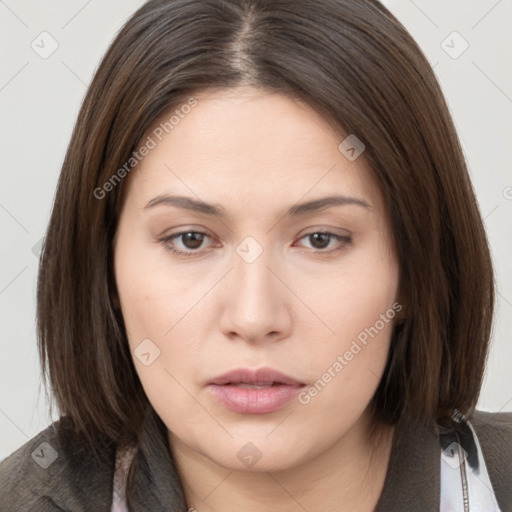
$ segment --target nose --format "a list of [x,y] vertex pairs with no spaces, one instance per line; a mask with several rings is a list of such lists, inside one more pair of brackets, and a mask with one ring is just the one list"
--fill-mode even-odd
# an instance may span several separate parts
[[236,253],[233,254],[233,269],[227,277],[223,306],[220,322],[220,329],[227,338],[244,340],[251,343],[262,343],[282,339],[289,336],[293,327],[292,322],[291,308],[293,295],[282,281],[286,282],[281,266],[270,257],[270,251],[264,251],[255,261],[249,262],[245,260]]

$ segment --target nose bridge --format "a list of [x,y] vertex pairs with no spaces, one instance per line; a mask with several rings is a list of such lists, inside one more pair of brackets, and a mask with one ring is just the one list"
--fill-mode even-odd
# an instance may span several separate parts
[[248,309],[248,314],[252,309],[255,314],[265,306],[276,300],[279,293],[275,285],[275,277],[269,269],[272,268],[272,251],[270,247],[265,247],[252,237],[246,237],[239,245],[236,249],[236,256],[233,263],[234,267],[235,290],[237,290],[238,303],[243,307]]
[[266,248],[253,237],[247,237],[236,247],[236,254],[233,254],[233,270],[231,274],[232,284],[223,317],[224,321],[223,328],[226,332],[236,333],[241,337],[255,340],[264,338],[269,333],[281,332],[289,328],[289,315],[286,294],[282,284],[270,269],[276,266],[271,248]]

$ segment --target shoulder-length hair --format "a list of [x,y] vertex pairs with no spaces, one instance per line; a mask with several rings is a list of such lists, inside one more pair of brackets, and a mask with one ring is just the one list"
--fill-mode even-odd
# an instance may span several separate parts
[[394,328],[386,369],[372,402],[376,415],[393,424],[407,411],[418,417],[445,423],[457,412],[468,416],[475,408],[481,386],[490,335],[494,298],[493,273],[486,235],[456,131],[432,68],[407,30],[376,0],[149,0],[128,20],[109,48],[93,78],[82,105],[63,164],[40,264],[37,297],[38,338],[43,374],[51,385],[60,413],[69,417],[95,448],[98,436],[117,443],[123,433],[135,438],[149,404],[132,362],[121,312],[117,309],[112,253],[121,197],[129,172],[137,172],[135,153],[151,126],[167,112],[189,103],[194,94],[205,89],[225,90],[246,84],[291,96],[308,103],[343,132],[356,135],[366,146],[362,157],[368,161],[384,197],[400,268],[400,295],[406,318]]

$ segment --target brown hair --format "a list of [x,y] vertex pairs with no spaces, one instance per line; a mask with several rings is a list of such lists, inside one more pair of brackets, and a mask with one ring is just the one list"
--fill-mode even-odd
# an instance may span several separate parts
[[115,306],[116,294],[111,251],[125,178],[99,198],[96,193],[130,158],[151,126],[166,112],[184,103],[197,91],[250,85],[301,98],[342,130],[355,135],[367,146],[363,156],[370,164],[385,199],[400,267],[401,299],[407,318],[394,329],[387,366],[372,403],[380,418],[395,423],[406,410],[417,417],[447,422],[457,411],[467,415],[475,408],[481,386],[490,334],[494,299],[493,275],[486,236],[457,135],[435,75],[424,55],[402,25],[376,0],[150,0],[131,17],[114,40],[97,71],[85,97],[64,161],[41,260],[38,287],[38,337],[44,376],[49,378],[59,408],[96,447],[100,436],[117,443],[122,432],[135,439],[149,405],[132,362],[121,313]]

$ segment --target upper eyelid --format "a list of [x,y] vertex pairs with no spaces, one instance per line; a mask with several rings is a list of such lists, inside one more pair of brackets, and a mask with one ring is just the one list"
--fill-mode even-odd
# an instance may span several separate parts
[[[326,233],[330,233],[335,235],[344,236],[345,233],[348,236],[352,236],[352,232],[350,230],[343,228],[327,227],[319,225],[303,229],[307,230],[300,235],[296,235],[302,237],[308,234],[321,232]],[[186,227],[182,228],[176,228],[181,230],[172,233],[168,235],[162,235],[162,237],[168,238],[179,235],[191,232],[204,234],[211,237],[211,238],[215,238],[215,236],[210,234],[209,230],[201,227]],[[342,231],[342,233],[337,233],[337,231]]]
[[[297,238],[302,238],[305,236],[317,233],[331,234],[331,235],[343,237],[348,237],[353,236],[351,232],[343,229],[344,233],[337,233],[334,229],[336,228],[328,228],[314,227],[312,228],[306,228],[309,230],[297,236]],[[168,235],[164,235],[159,239],[170,239],[175,237],[177,238],[181,235],[193,232],[205,235],[211,238],[216,238],[201,228],[193,229],[186,228],[176,232]]]

